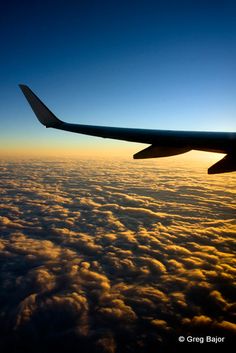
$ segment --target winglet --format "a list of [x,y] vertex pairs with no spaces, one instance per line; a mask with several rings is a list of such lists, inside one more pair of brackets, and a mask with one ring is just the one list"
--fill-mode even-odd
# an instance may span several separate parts
[[47,127],[52,127],[56,128],[60,126],[63,122],[56,117],[46,106],[32,91],[28,86],[21,84],[19,86],[28,102],[30,105],[36,116],[41,123]]

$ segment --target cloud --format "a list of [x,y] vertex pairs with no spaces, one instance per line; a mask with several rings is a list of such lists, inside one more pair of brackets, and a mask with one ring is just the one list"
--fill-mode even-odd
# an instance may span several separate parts
[[118,353],[133,352],[171,351],[177,344],[177,336],[206,334],[225,336],[228,343],[236,332],[234,311],[235,293],[235,193],[236,179],[234,173],[227,176],[228,187],[223,176],[208,176],[191,168],[187,170],[156,169],[150,162],[135,164],[130,162],[60,161],[41,162],[41,161],[2,162],[5,177],[0,180],[0,186],[3,191],[0,206],[0,278],[1,282],[0,293],[1,312],[0,319],[0,341],[4,352],[63,352],[73,351]]

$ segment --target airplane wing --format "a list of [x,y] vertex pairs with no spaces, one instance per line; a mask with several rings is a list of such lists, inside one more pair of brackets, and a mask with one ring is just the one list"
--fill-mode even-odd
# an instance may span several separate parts
[[132,158],[137,159],[164,157],[180,154],[193,150],[198,150],[228,154],[223,159],[208,169],[208,173],[211,174],[236,171],[236,133],[226,132],[181,131],[163,130],[142,129],[99,126],[76,124],[68,123],[58,119],[32,91],[27,85],[19,85],[23,93],[39,121],[48,128],[51,128],[100,137],[149,144],[150,146],[135,154]]

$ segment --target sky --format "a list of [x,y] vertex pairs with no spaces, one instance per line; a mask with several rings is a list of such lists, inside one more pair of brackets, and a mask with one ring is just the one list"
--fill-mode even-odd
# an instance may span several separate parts
[[[88,1],[36,1],[0,1],[0,196],[0,351],[12,353],[60,353],[80,351],[90,353],[148,353],[181,351],[186,348],[192,352],[206,351],[229,351],[236,333],[235,314],[235,203],[236,173],[207,175],[207,168],[220,159],[219,154],[194,152],[181,156],[150,160],[132,160],[132,154],[147,146],[107,140],[44,128],[36,119],[18,86],[19,82],[29,85],[59,118],[72,123],[160,129],[224,131],[236,131],[236,69],[236,6],[234,1]],[[225,343],[181,343],[177,337],[224,337]]]
[[129,143],[110,141],[63,132],[43,129],[35,118],[18,87],[19,82],[29,85],[59,118],[71,122],[84,124],[181,130],[236,131],[235,113],[236,77],[235,63],[236,59],[235,41],[236,37],[236,7],[234,1],[57,1],[37,1],[32,2],[26,1],[17,1],[1,2],[0,9],[1,48],[0,67],[0,120],[1,124],[0,141],[0,154],[56,154],[69,153],[80,156],[87,153],[98,157],[101,153],[121,155],[127,151],[136,152],[138,147]]

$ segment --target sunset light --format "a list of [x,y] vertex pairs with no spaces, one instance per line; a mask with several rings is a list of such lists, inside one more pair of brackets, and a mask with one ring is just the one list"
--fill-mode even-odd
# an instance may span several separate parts
[[0,353],[133,353],[230,352],[235,345],[236,329],[235,311],[236,217],[236,6],[233,1],[178,0],[92,1],[54,0],[14,1],[1,1],[0,10],[1,43],[0,68],[0,326]]

